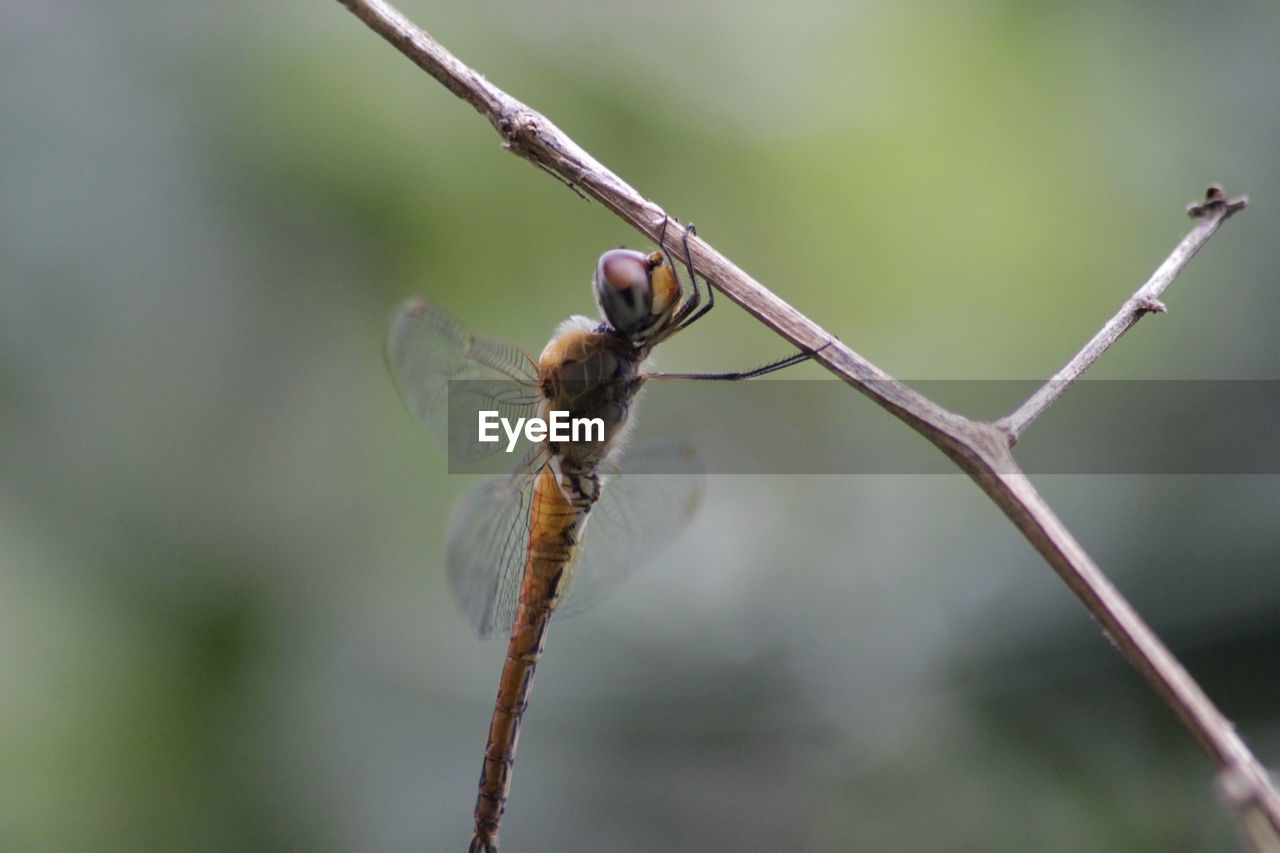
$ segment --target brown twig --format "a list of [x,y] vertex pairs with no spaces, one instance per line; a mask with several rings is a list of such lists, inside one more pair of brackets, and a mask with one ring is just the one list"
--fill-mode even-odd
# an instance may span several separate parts
[[1011,442],[1016,442],[1026,428],[1058,399],[1126,332],[1148,313],[1164,313],[1166,309],[1159,297],[1228,217],[1247,206],[1247,198],[1229,199],[1222,187],[1215,185],[1209,188],[1204,202],[1188,206],[1188,213],[1201,219],[1142,287],[1138,289],[1092,339],[1059,371],[1016,410],[995,423],[1009,434]]
[[[943,408],[884,372],[780,299],[697,236],[687,242],[694,264],[718,289],[775,332],[802,349],[815,352],[814,360],[916,430],[955,462],[994,501],[1071,589],[1124,655],[1171,708],[1220,771],[1230,776],[1236,801],[1265,817],[1273,832],[1280,836],[1280,796],[1264,769],[1228,721],[1106,577],[1035,490],[1010,452],[1018,434],[1040,414],[1143,313],[1159,309],[1155,299],[1226,218],[1244,203],[1218,201],[1211,195],[1200,212],[1205,218],[1122,311],[1059,375],[1012,415],[997,423],[977,422]],[[585,196],[595,199],[655,242],[667,215],[584,151],[543,116],[502,91],[462,63],[383,0],[340,0],[347,8],[428,73],[486,117],[504,139],[504,147],[559,178]],[[678,240],[667,248],[678,260],[688,260]]]

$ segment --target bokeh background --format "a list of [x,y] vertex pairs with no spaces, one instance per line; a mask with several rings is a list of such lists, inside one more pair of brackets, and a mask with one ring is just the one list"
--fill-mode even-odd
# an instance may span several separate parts
[[[0,6],[0,849],[462,851],[503,648],[477,642],[453,605],[443,570],[443,532],[451,503],[468,487],[402,408],[381,359],[386,317],[404,295],[422,292],[473,326],[538,351],[560,318],[591,309],[587,281],[598,253],[638,235],[501,148],[489,126],[334,3],[50,2]],[[1052,373],[1151,271],[1189,227],[1182,210],[1212,180],[1252,198],[1168,292],[1169,315],[1146,320],[1095,369],[1097,378],[1279,379],[1280,10],[1272,3],[669,3],[402,2],[403,11],[500,86],[543,111],[599,158],[809,315],[893,374],[914,379],[1032,379]],[[662,558],[596,610],[555,624],[524,732],[504,836],[511,851],[1223,850],[1238,837],[1215,801],[1211,767],[1007,521],[962,476],[713,476],[699,513]],[[1270,765],[1280,764],[1280,482],[1269,476],[1039,476],[1036,485]],[[731,370],[785,355],[784,344],[727,304],[661,353],[666,370]],[[1047,421],[1152,442],[1207,460],[1251,414],[1190,409],[1098,427],[1108,414],[1060,408]],[[774,415],[840,435],[841,419],[816,411]],[[724,423],[725,442],[752,424]]]

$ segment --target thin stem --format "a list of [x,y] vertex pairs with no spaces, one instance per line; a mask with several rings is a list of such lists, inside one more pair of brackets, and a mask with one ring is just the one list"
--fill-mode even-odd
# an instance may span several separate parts
[[1119,310],[1077,354],[1014,412],[995,423],[1009,434],[1011,443],[1016,443],[1025,429],[1052,405],[1113,345],[1147,313],[1164,313],[1166,309],[1159,297],[1228,217],[1247,206],[1247,197],[1229,200],[1220,186],[1210,186],[1204,202],[1189,206],[1188,213],[1201,219],[1152,275],[1122,306]]
[[[993,424],[974,421],[941,407],[865,359],[760,284],[697,236],[682,245],[669,245],[668,253],[695,265],[705,279],[772,330],[802,350],[814,352],[814,360],[924,436],[966,473],[999,507],[1065,582],[1120,650],[1174,712],[1231,785],[1239,813],[1263,815],[1273,834],[1280,835],[1280,796],[1266,772],[1224,716],[1111,583],[1030,484],[1011,454],[1013,428],[1023,429],[1061,393],[1051,391],[1021,418]],[[347,8],[445,86],[485,115],[504,140],[504,147],[555,176],[578,193],[597,200],[656,243],[667,218],[661,207],[646,199],[584,151],[543,116],[490,84],[382,0],[340,0]],[[1244,204],[1231,201],[1221,210],[1211,197],[1203,207],[1205,218],[1143,289],[1149,301],[1137,305],[1141,312],[1158,310],[1156,298],[1229,214]],[[1111,344],[1113,337],[1094,353],[1077,356],[1076,377]],[[1137,319],[1127,306],[1117,323],[1116,338]]]

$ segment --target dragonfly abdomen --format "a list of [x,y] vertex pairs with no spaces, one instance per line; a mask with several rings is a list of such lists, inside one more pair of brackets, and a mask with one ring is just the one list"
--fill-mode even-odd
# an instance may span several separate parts
[[522,605],[507,653],[485,750],[475,810],[475,829],[469,853],[497,853],[498,829],[510,790],[512,773],[523,715],[528,706],[528,700],[537,663],[542,654],[553,607],[526,608]]
[[[510,789],[512,771],[524,712],[527,708],[536,666],[544,651],[550,619],[570,581],[573,561],[587,511],[598,495],[598,485],[589,496],[579,492],[567,496],[557,465],[548,464],[540,471],[532,500],[527,561],[515,623],[511,635],[485,751],[475,812],[475,828],[470,853],[497,853],[497,834]],[[598,481],[591,473],[591,483]]]

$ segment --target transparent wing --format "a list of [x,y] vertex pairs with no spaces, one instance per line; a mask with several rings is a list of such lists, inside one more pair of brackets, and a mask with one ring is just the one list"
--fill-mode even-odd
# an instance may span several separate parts
[[515,474],[507,478],[486,482],[462,497],[455,506],[450,520],[446,561],[450,583],[456,602],[480,638],[509,632],[514,622],[528,549],[530,505],[537,474],[531,452]]
[[[652,560],[679,535],[695,511],[702,493],[703,471],[691,449],[682,445],[655,445],[634,452],[626,458],[626,472],[610,471],[600,499],[589,515],[570,590],[556,612],[557,616],[577,614],[605,600],[629,575]],[[531,451],[517,473],[507,478],[484,483],[458,501],[450,521],[447,566],[451,587],[458,605],[480,638],[509,633],[516,615],[528,547],[530,506],[537,474],[537,450]]]
[[393,313],[387,343],[387,363],[407,408],[448,453],[451,460],[461,464],[475,462],[505,447],[505,441],[482,443],[477,440],[477,412],[490,409],[513,421],[517,418],[535,416],[540,396],[537,365],[527,353],[509,342],[472,332],[449,314],[416,296],[406,301]]
[[632,573],[653,560],[678,536],[694,513],[702,495],[704,471],[692,448],[679,444],[650,445],[628,453],[620,465],[621,471],[602,471],[607,477],[600,499],[589,513],[580,554],[569,591],[556,613],[563,616],[579,613],[603,601]]

